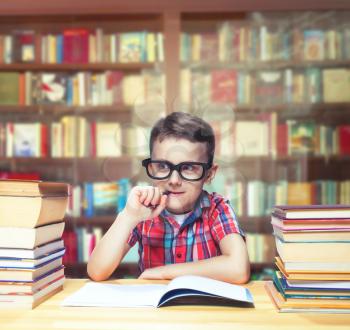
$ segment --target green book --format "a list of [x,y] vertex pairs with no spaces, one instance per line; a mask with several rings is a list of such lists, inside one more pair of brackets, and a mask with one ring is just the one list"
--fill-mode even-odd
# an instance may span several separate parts
[[17,105],[19,102],[19,73],[15,72],[0,72],[0,104],[3,105]]

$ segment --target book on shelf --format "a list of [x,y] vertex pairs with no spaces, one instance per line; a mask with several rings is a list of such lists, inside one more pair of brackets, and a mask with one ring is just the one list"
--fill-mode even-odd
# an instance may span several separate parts
[[315,123],[311,122],[302,122],[294,120],[287,120],[288,132],[288,154],[290,155],[307,154],[311,154],[315,153],[316,149],[316,127]]
[[58,280],[64,278],[64,267],[62,266],[52,271],[47,273],[33,281],[25,282],[0,282],[0,295],[9,294],[32,294],[39,291],[53,281]]
[[350,70],[343,68],[336,68],[334,69],[324,69],[322,74],[323,88],[323,99],[325,103],[332,102],[336,103],[339,102],[350,102],[350,95],[348,92],[350,88]]
[[261,71],[257,72],[255,84],[255,93],[254,91],[255,99],[255,103],[261,105],[279,105],[283,103],[283,71]]
[[21,223],[17,222],[18,223],[18,227],[8,226],[0,226],[0,246],[3,248],[26,249],[33,249],[47,243],[60,239],[63,233],[65,224],[63,221],[39,226],[37,227],[19,227],[24,221],[24,225],[29,225],[23,217]]
[[268,156],[269,152],[269,131],[268,133],[269,126],[268,122],[264,121],[249,121],[237,120],[235,124],[234,142],[236,149],[236,156]]
[[96,122],[96,157],[117,157],[121,155],[121,127],[119,123]]
[[350,138],[350,125],[339,125],[338,128],[339,138],[338,136],[339,142],[339,154],[342,155],[350,155],[350,146],[349,142]]
[[[53,252],[63,250],[64,248],[64,241],[61,239],[53,240],[49,238],[50,242],[38,245],[36,243],[28,244],[29,248],[21,248],[17,247],[11,248],[2,247],[7,245],[1,242],[0,253],[0,258],[4,257],[11,258],[21,258],[34,259],[38,258],[43,257]],[[63,235],[63,230],[59,230],[60,231]],[[41,228],[43,227],[38,227]],[[26,236],[27,238],[27,233]],[[45,236],[47,235],[42,235]]]
[[127,32],[129,33],[124,33],[120,35],[119,40],[119,60],[121,63],[130,62],[146,62],[146,32]]
[[3,105],[17,105],[19,102],[19,78],[20,74],[17,72],[0,72],[0,104]]
[[13,43],[13,51],[12,56],[13,62],[19,63],[22,62],[26,63],[35,61],[35,30],[18,30],[20,29],[12,31]]
[[325,39],[324,32],[321,30],[312,29],[314,30],[304,30],[304,60],[309,61],[319,61],[324,60],[325,54],[324,55],[325,47]]
[[41,96],[42,103],[51,104],[62,104],[66,102],[67,88],[67,82],[68,76],[64,73],[42,73],[41,76],[41,86],[40,84],[42,98]]
[[7,151],[8,154],[13,154],[14,157],[43,157],[47,156],[47,129],[46,125],[38,122],[30,123],[7,123],[13,125],[13,146],[9,145],[9,147],[14,149],[11,151]]
[[174,279],[167,284],[125,285],[97,283],[90,282],[67,298],[62,302],[62,306],[85,306],[90,307],[94,306],[113,307],[158,307],[176,305],[219,305],[241,307],[254,307],[253,298],[248,288],[241,286],[228,283],[199,276],[192,276],[188,275],[178,277]]
[[63,63],[88,63],[89,37],[89,31],[83,28],[77,29],[71,28],[73,29],[64,29],[62,35],[63,33]]
[[219,70],[213,70],[211,73],[211,84],[210,88],[211,92],[211,100],[215,103],[229,103],[233,104],[236,103],[237,87],[237,71],[229,69],[223,69]]
[[46,285],[40,290],[30,294],[13,293],[7,294],[3,294],[5,295],[0,294],[0,306],[3,308],[28,309],[32,309],[34,308],[55,294],[63,290],[64,276],[51,282]]

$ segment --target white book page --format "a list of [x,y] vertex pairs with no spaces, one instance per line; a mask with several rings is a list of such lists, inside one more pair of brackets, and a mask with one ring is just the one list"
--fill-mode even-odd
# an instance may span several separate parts
[[160,298],[164,292],[166,285],[159,284],[149,285],[127,285],[113,284],[89,282],[80,289],[70,296],[63,300],[61,304],[63,306],[85,306],[87,307],[91,306],[98,307],[156,307]]
[[253,303],[253,299],[249,292],[245,287],[211,279],[206,277],[185,275],[187,276],[181,276],[174,279],[170,282],[166,288],[167,292],[171,290],[180,289],[191,289],[223,297],[228,298],[239,301],[243,301]]

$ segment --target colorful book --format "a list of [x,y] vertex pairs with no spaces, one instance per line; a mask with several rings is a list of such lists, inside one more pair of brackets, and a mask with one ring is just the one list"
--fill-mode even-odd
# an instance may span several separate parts
[[121,33],[119,40],[119,61],[123,63],[128,62],[146,62],[146,32],[129,32],[127,33]]

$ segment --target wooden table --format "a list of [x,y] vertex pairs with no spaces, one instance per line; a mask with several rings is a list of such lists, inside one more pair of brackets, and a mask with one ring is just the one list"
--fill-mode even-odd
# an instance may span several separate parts
[[[180,306],[160,308],[103,308],[81,307],[61,307],[60,302],[79,288],[89,280],[83,279],[67,279],[63,290],[33,310],[0,310],[0,330],[23,329],[46,329],[81,329],[85,330],[94,329],[120,329],[124,330],[133,329],[143,330],[192,329],[206,330],[211,329],[216,330],[235,329],[276,329],[280,330],[289,329],[293,330],[312,329],[350,329],[350,315],[330,314],[284,314],[278,313],[272,304],[263,286],[264,282],[258,281],[247,284],[253,295],[256,309],[233,308],[229,307],[193,306]],[[117,280],[110,283],[150,283],[150,281],[140,280]]]

